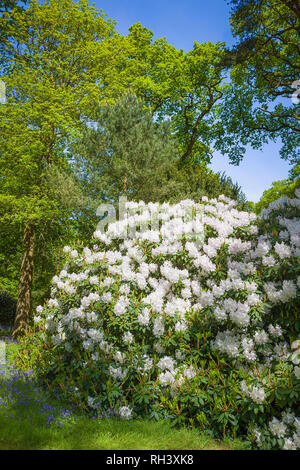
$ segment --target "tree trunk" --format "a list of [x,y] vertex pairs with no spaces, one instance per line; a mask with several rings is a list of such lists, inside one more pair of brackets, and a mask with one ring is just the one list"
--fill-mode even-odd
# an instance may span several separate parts
[[30,224],[25,227],[23,245],[24,243],[24,252],[21,267],[19,287],[16,315],[12,337],[16,338],[23,333],[23,330],[29,325],[30,315],[31,293],[33,276],[34,260],[33,262],[36,231],[34,224]]
[[123,191],[126,195],[127,191],[127,173],[126,171],[124,175],[123,186]]

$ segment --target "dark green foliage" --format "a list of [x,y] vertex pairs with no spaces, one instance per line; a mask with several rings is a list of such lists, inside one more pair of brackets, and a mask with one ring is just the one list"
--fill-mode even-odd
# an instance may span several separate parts
[[300,177],[294,179],[290,178],[285,180],[277,181],[273,182],[271,187],[263,192],[263,194],[258,202],[254,205],[254,209],[257,214],[260,214],[261,210],[268,207],[269,204],[283,196],[293,197],[296,188],[300,188]]
[[281,141],[282,145],[280,152],[281,157],[289,161],[294,168],[291,174],[295,176],[299,170],[295,170],[299,164],[299,117],[296,103],[292,103],[292,96],[298,86],[296,82],[300,75],[299,51],[300,11],[298,2],[287,0],[231,0],[232,11],[230,20],[233,34],[237,39],[237,43],[227,56],[228,64],[231,68],[232,81],[224,97],[221,122],[223,131],[217,144],[218,149],[225,153],[229,150],[230,159],[237,165],[244,153],[246,145],[250,143],[256,150],[269,141]]
[[246,198],[238,185],[233,183],[231,179],[224,174],[217,174],[207,168],[205,164],[190,161],[184,164],[178,162],[165,168],[157,174],[157,184],[156,188],[157,194],[157,201],[161,202],[165,202],[169,201],[175,203],[185,199],[191,199],[198,202],[204,196],[211,198],[217,197],[222,194],[239,202],[244,207],[246,203]]
[[140,200],[156,202],[175,202],[185,199],[200,200],[202,196],[215,197],[223,194],[244,204],[246,199],[239,186],[224,174],[217,175],[208,169],[205,163],[196,161],[191,158],[184,162],[179,158],[178,143],[172,133],[169,122],[155,123],[151,114],[142,101],[129,93],[114,105],[105,107],[97,106],[94,111],[93,116],[94,123],[86,125],[84,131],[84,137],[76,149],[80,156],[81,162],[80,170],[83,182],[90,195],[99,200],[110,200],[117,201],[118,197],[125,193],[130,200]]
[[86,124],[83,139],[76,149],[81,158],[81,171],[87,190],[99,200],[117,200],[122,194],[126,194],[129,199],[149,201],[157,199],[156,192],[157,174],[173,161],[176,161],[177,153],[177,143],[171,132],[169,122],[159,124],[154,122],[151,112],[147,109],[142,101],[129,92],[113,106],[96,106],[92,115],[93,124]]
[[16,312],[16,303],[17,305],[16,299],[12,297],[9,293],[4,291],[0,291],[0,324],[7,325],[12,325],[14,322],[14,320]]
[[21,8],[20,7],[20,4],[25,4],[28,2],[25,0],[21,1],[23,2],[19,2],[16,0],[0,0],[0,11],[1,13],[6,12],[17,7]]
[[[0,67],[4,68],[9,65],[7,59],[9,53],[8,48],[9,40],[11,39],[8,32],[8,28],[2,23],[1,19],[10,12],[10,17],[9,24],[11,25],[16,24],[15,16],[12,12],[13,10],[17,11],[21,11],[28,4],[29,0],[20,0],[22,1],[14,0],[0,0]],[[0,75],[1,73],[1,68],[0,69]]]

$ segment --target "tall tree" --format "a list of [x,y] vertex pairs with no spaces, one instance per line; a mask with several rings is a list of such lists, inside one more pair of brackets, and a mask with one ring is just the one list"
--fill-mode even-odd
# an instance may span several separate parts
[[15,16],[13,12],[23,10],[29,0],[17,1],[19,0],[0,0],[0,66],[4,67],[7,61],[7,50],[6,46],[12,38],[9,37],[7,25],[8,20],[10,24],[14,24],[16,29],[16,21]]
[[280,197],[285,196],[291,198],[295,197],[295,190],[300,188],[300,178],[294,179],[290,179],[277,181],[273,182],[270,188],[264,191],[259,201],[254,205],[254,209],[257,214],[260,214],[261,210],[268,207],[270,203],[279,199]]
[[299,88],[300,66],[299,56],[300,48],[299,34],[300,30],[300,10],[298,2],[291,0],[231,0],[231,19],[232,31],[238,42],[226,57],[229,59],[228,65],[232,66],[231,75],[232,83],[225,98],[222,116],[223,127],[225,131],[220,140],[220,150],[226,152],[230,146],[233,150],[230,155],[232,161],[238,163],[243,155],[243,147],[249,143],[255,148],[261,148],[263,144],[270,140],[282,142],[282,146],[280,151],[281,157],[289,161],[293,166],[293,173],[295,177],[299,172],[299,134],[300,130],[298,104],[292,102],[292,94]]
[[81,166],[76,170],[81,174],[84,185],[92,199],[96,201],[101,197],[103,202],[108,200],[117,202],[119,197],[124,194],[131,200],[140,200],[156,202],[177,202],[186,198],[200,200],[203,195],[214,197],[223,194],[236,200],[243,205],[247,202],[240,187],[223,174],[219,175],[207,169],[206,164],[193,161],[182,162],[178,150],[178,142],[174,135],[169,121],[160,123],[154,121],[151,113],[142,100],[131,93],[127,93],[123,98],[112,105],[96,106],[93,115],[94,122],[86,124],[82,140],[76,145],[76,149],[80,156],[76,158],[76,162],[81,161]]
[[205,163],[190,160],[183,163],[179,161],[161,169],[155,176],[156,177],[158,190],[156,191],[156,195],[158,202],[169,202],[176,203],[184,199],[191,199],[195,201],[200,201],[203,196],[214,198],[222,194],[238,202],[238,207],[244,210],[248,205],[246,198],[239,185],[233,181],[223,173],[215,173],[208,168]]
[[22,2],[18,2],[18,0],[0,0],[0,13],[7,12],[18,7],[18,4],[23,3],[23,4],[26,3],[26,0]]
[[105,200],[117,201],[121,195],[125,195],[132,199],[142,199],[148,202],[157,198],[156,194],[159,190],[155,176],[162,169],[178,159],[178,143],[172,134],[169,122],[159,123],[154,121],[151,113],[144,103],[133,94],[129,92],[113,105],[96,105],[92,114],[93,124],[86,125],[83,134],[83,138],[77,148],[81,158],[81,164],[80,172],[83,176],[84,186],[90,190],[90,195],[99,200],[99,195]]
[[155,118],[161,122],[169,118],[172,128],[178,140],[181,160],[186,161],[191,158],[207,162],[211,161],[214,142],[219,135],[220,124],[218,118],[220,110],[219,106],[224,93],[228,86],[225,80],[227,71],[224,61],[226,53],[225,44],[220,42],[213,44],[209,42],[202,44],[195,42],[192,50],[186,53],[182,50],[178,50],[167,42],[165,38],[153,40],[153,32],[138,23],[131,26],[127,36],[116,35],[106,42],[112,52],[110,67],[106,68],[103,77],[103,97],[109,104],[119,99],[129,89],[145,101]]
[[77,2],[69,0],[50,0],[42,4],[35,0],[32,0],[25,11],[15,9],[3,17],[2,21],[11,40],[6,45],[9,61],[4,79],[7,89],[7,103],[0,107],[0,177],[1,181],[0,196],[0,224],[19,224],[23,230],[23,258],[21,264],[17,313],[13,336],[18,336],[29,322],[30,302],[34,265],[35,248],[41,232],[58,224],[62,219],[69,220],[72,214],[69,208],[49,190],[49,175],[53,169],[57,169],[58,173],[70,173],[70,164],[67,150],[70,144],[80,134],[81,116],[88,106],[91,99],[98,99],[100,91],[97,82],[101,76],[101,69],[108,60],[103,41],[113,33],[113,23],[109,20],[105,20],[102,14],[84,0]]

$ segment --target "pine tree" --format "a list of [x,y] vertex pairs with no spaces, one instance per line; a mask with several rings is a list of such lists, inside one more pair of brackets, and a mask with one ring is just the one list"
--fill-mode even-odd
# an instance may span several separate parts
[[157,199],[157,174],[178,159],[178,143],[172,134],[168,121],[160,124],[155,122],[150,111],[145,106],[142,100],[137,98],[134,94],[128,92],[121,100],[110,106],[95,106],[93,114],[93,124],[85,124],[84,136],[80,144],[76,149],[81,158],[81,172],[91,195],[106,200],[117,201],[121,195],[126,195],[128,199],[137,200],[152,201]]
[[106,52],[101,42],[113,33],[113,26],[110,21],[104,19],[102,14],[84,0],[77,2],[70,0],[51,0],[42,4],[36,0],[32,0],[26,10],[14,9],[3,16],[1,23],[7,34],[8,39],[5,44],[7,56],[3,79],[7,90],[7,103],[0,107],[0,177],[1,181],[0,194],[0,224],[14,226],[18,224],[23,229],[23,254],[20,269],[20,277],[16,319],[13,336],[20,335],[29,322],[31,294],[36,250],[40,235],[46,230],[51,231],[62,222],[70,219],[72,213],[51,190],[48,183],[48,176],[55,169],[61,174],[71,171],[67,148],[80,132],[80,118],[92,98],[96,99],[100,94],[98,82],[101,71],[99,67],[95,67],[95,59],[99,65]]

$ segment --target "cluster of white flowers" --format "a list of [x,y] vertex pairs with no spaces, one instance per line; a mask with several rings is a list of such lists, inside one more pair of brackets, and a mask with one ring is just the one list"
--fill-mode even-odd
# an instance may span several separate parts
[[127,369],[124,369],[124,370],[120,367],[115,368],[111,366],[109,366],[109,371],[112,377],[116,379],[123,380],[125,376],[126,378],[127,373]]
[[129,304],[129,300],[126,296],[122,295],[121,295],[116,303],[114,307],[114,312],[116,316],[119,316],[125,313],[126,309],[127,308]]
[[262,439],[262,435],[264,434],[271,438],[271,439],[275,437],[279,439],[283,443],[281,447],[282,450],[300,450],[300,419],[295,416],[290,410],[286,410],[281,414],[280,419],[274,417],[268,424],[268,429],[263,432],[263,430],[255,429],[254,433],[258,447],[262,447],[263,444]]
[[139,324],[143,326],[147,326],[149,324],[150,318],[150,311],[146,306],[140,314],[139,314],[137,318]]
[[131,408],[127,406],[123,406],[119,408],[119,414],[122,419],[130,419],[130,418],[132,414],[132,409],[129,409]]
[[161,370],[165,370],[167,369],[172,371],[173,369],[174,371],[174,359],[168,356],[164,356],[164,357],[160,359],[160,360],[157,364],[157,368],[158,366]]
[[297,286],[293,281],[289,280],[284,280],[281,287],[272,282],[268,282],[264,284],[264,290],[267,295],[269,300],[274,304],[281,303],[286,303],[288,302],[297,296]]
[[279,421],[275,416],[269,424],[270,432],[280,438],[283,437],[284,437],[285,434],[287,429],[287,425],[283,422]]
[[88,403],[89,407],[93,408],[94,409],[98,409],[100,406],[100,404],[96,397],[90,397],[89,395],[88,399]]
[[265,392],[263,388],[254,386],[250,387],[248,387],[244,380],[241,383],[241,390],[243,394],[250,398],[256,403],[260,404],[264,402],[265,400]]
[[[140,373],[151,370],[156,371],[158,382],[163,386],[177,387],[196,373],[192,367],[186,368],[184,354],[166,346],[166,339],[172,335],[182,339],[195,317],[200,316],[213,325],[214,334],[210,339],[210,348],[248,367],[256,361],[267,367],[276,359],[286,360],[289,356],[287,343],[277,341],[283,334],[283,329],[268,318],[270,308],[294,301],[300,294],[300,278],[276,278],[276,274],[283,266],[286,273],[299,263],[300,231],[299,219],[288,217],[288,209],[300,208],[300,191],[295,199],[282,198],[261,213],[264,224],[280,209],[284,209],[284,217],[277,215],[276,220],[281,230],[275,242],[273,235],[258,235],[258,226],[255,214],[235,209],[236,203],[223,196],[209,200],[204,197],[200,205],[188,200],[177,204],[127,203],[127,212],[124,219],[109,225],[106,234],[96,230],[94,236],[98,244],[91,249],[86,247],[81,254],[65,246],[64,251],[68,256],[68,263],[58,276],[53,277],[53,295],[44,307],[38,306],[36,322],[40,323],[43,318],[54,345],[65,345],[67,351],[72,349],[70,335],[75,333],[82,341],[83,346],[97,362],[102,351],[109,352],[114,359],[108,371],[114,380],[124,380],[130,367],[126,363],[127,352],[133,350],[136,344],[144,344],[144,337],[151,338],[152,345],[145,356],[136,357],[137,369]],[[263,388],[248,386],[242,381],[241,390],[257,404],[266,400]],[[119,339],[111,342],[110,332],[102,327],[103,317],[108,318],[119,333]],[[65,296],[72,299],[71,308],[60,300]],[[144,367],[140,366],[140,357],[144,357]],[[300,375],[295,367],[295,376]],[[273,279],[269,272],[275,273]]]
[[212,347],[220,351],[221,352],[228,354],[230,357],[235,358],[233,357],[238,357],[241,344],[241,341],[239,337],[235,335],[232,331],[228,330],[224,330],[226,331],[218,332],[218,333],[215,340],[212,343]]

